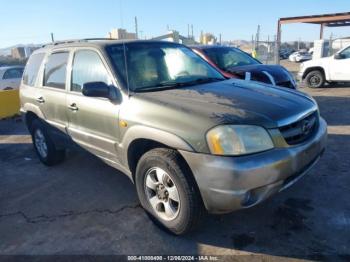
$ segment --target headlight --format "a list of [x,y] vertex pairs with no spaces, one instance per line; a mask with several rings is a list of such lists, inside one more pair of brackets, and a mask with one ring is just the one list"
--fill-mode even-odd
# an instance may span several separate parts
[[218,126],[210,130],[207,134],[207,140],[209,148],[212,154],[219,155],[240,155],[254,153],[268,150],[273,148],[273,143],[269,135],[265,129],[259,126],[243,125],[221,125],[223,126]]

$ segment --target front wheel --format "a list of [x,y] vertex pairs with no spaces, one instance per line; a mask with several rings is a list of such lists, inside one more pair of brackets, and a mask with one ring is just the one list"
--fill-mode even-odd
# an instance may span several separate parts
[[321,71],[317,70],[313,70],[306,75],[305,80],[306,85],[311,88],[319,88],[323,86],[325,82],[325,78],[323,73]]
[[160,225],[176,235],[184,234],[194,228],[201,215],[202,207],[200,195],[193,178],[191,172],[177,152],[171,149],[159,148],[150,151],[144,154],[139,161],[137,166],[135,179],[137,191],[141,204],[148,214],[155,220],[156,224]]

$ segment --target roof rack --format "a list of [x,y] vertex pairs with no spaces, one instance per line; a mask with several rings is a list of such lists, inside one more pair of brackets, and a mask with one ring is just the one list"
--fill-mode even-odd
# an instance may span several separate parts
[[56,45],[72,43],[84,42],[93,41],[102,41],[111,40],[115,40],[117,39],[109,38],[85,38],[83,39],[74,39],[58,41],[53,42],[42,45],[42,47],[50,46],[52,45]]

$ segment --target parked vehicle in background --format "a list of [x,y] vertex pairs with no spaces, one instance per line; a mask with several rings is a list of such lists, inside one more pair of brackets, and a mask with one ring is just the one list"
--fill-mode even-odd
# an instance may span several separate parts
[[0,67],[0,90],[6,90],[17,89],[19,88],[23,73],[24,67],[22,66],[6,66],[4,67]]
[[265,83],[277,86],[285,87],[293,89],[297,88],[296,82],[290,71],[279,65],[265,65],[253,57],[237,48],[230,47],[207,45],[209,46],[191,46],[191,49],[222,73],[225,77],[232,78],[246,79]]
[[280,52],[280,59],[288,59],[291,54],[295,52],[293,49],[282,49]]
[[66,147],[75,142],[107,163],[125,173],[135,184],[141,205],[151,217],[164,227],[176,234],[187,233],[199,220],[204,206],[210,213],[225,213],[254,206],[276,193],[290,186],[306,174],[322,155],[326,145],[327,129],[325,121],[320,117],[317,104],[311,97],[298,91],[242,80],[224,78],[220,73],[187,47],[176,43],[156,41],[118,41],[114,40],[98,41],[81,40],[67,43],[54,43],[33,52],[27,64],[20,89],[21,111],[32,137],[34,148],[41,162],[47,165],[57,164],[64,159]]
[[293,53],[289,56],[289,60],[293,62],[301,62],[309,60],[313,59],[312,58],[312,54],[306,51],[298,51]]
[[298,76],[308,87],[315,88],[323,87],[326,82],[350,82],[350,46],[341,50],[332,56],[313,60],[305,62],[300,65],[300,70]]

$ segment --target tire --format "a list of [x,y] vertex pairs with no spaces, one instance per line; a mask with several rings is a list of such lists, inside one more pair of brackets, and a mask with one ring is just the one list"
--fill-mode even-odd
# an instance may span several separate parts
[[60,163],[64,160],[65,156],[65,150],[57,150],[55,145],[51,138],[47,129],[43,123],[37,119],[33,121],[31,127],[30,125],[30,130],[35,151],[39,158],[42,163],[48,166],[52,166]]
[[317,70],[313,70],[306,75],[305,80],[306,85],[311,88],[318,88],[322,87],[325,83],[325,79],[324,75],[321,71]]
[[[147,152],[142,156],[137,165],[135,179],[138,196],[142,206],[153,221],[159,226],[176,235],[182,235],[194,229],[201,216],[203,208],[202,202],[199,191],[191,173],[184,161],[176,151],[164,148],[158,148]],[[165,212],[166,209],[170,212]]]

